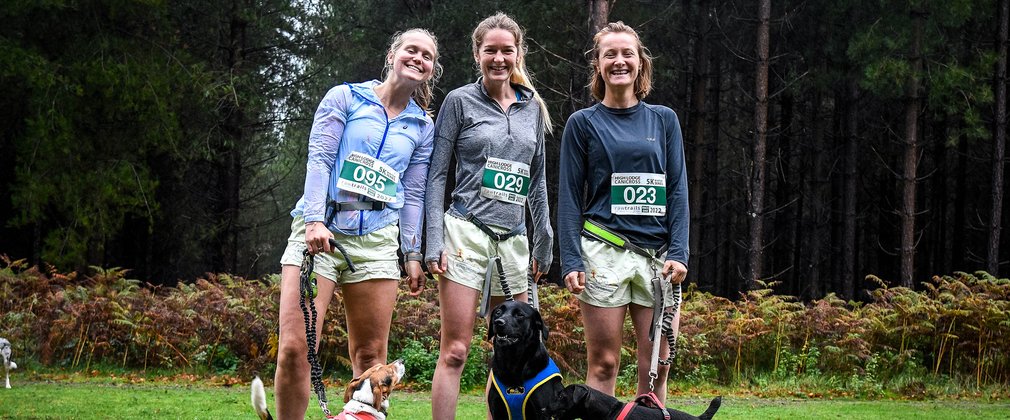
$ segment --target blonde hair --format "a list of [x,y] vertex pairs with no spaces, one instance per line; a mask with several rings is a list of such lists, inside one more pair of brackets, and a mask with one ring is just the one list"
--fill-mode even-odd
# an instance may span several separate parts
[[472,47],[474,56],[477,57],[485,35],[493,29],[502,29],[513,35],[518,49],[515,68],[510,77],[510,82],[529,88],[533,93],[533,99],[538,103],[541,113],[544,127],[549,134],[553,131],[551,119],[545,102],[534,87],[531,76],[526,68],[525,61],[525,56],[528,49],[525,40],[523,29],[510,17],[502,12],[498,12],[479,23],[472,33]]
[[599,48],[601,39],[607,35],[615,33],[626,33],[632,35],[637,43],[638,54],[641,62],[639,73],[634,82],[634,93],[637,99],[641,100],[651,92],[652,87],[653,59],[647,48],[643,44],[635,30],[621,21],[609,23],[593,36],[594,45],[591,51],[591,74],[589,78],[589,87],[592,95],[597,101],[602,101],[606,92],[606,87],[603,79],[598,70],[600,53]]
[[[420,85],[412,92],[411,96],[418,105],[428,113],[431,114],[431,106],[434,100],[434,86],[442,75],[443,69],[442,65],[439,63],[438,44],[437,38],[431,32],[426,29],[420,28],[414,28],[401,32],[397,32],[392,36],[387,56],[392,56],[403,45],[405,37],[410,34],[420,34],[429,37],[432,41],[435,48],[432,69],[432,76]],[[384,80],[392,68],[392,62],[387,59],[382,72]]]

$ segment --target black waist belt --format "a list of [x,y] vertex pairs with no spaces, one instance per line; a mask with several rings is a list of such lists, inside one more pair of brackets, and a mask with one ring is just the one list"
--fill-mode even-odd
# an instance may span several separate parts
[[630,242],[625,236],[613,231],[599,223],[586,219],[583,226],[582,235],[594,240],[597,240],[621,249],[627,250],[649,259],[658,258],[662,259],[664,254],[666,254],[669,245],[665,244],[658,249],[653,253]]
[[328,204],[333,208],[335,212],[344,211],[353,211],[376,210],[382,210],[386,208],[386,203],[379,201],[364,201],[338,202],[332,201]]
[[521,224],[517,226],[510,231],[503,233],[497,233],[473,214],[467,211],[467,209],[454,202],[452,208],[465,217],[464,219],[475,225],[480,230],[496,242],[500,242],[515,236],[525,233],[526,229],[525,224]]

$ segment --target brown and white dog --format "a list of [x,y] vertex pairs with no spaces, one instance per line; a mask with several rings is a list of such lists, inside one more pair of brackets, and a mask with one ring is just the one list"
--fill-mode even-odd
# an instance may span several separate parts
[[[329,418],[353,420],[385,420],[389,404],[388,397],[393,389],[402,379],[405,373],[405,367],[401,359],[388,364],[377,364],[352,380],[345,389],[343,412]],[[257,376],[252,383],[251,398],[253,407],[261,420],[273,419],[267,408],[265,390],[262,382]]]

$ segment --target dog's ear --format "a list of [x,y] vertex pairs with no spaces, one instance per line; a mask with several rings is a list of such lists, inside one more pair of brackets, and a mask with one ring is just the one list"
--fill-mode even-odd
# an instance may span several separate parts
[[372,404],[374,408],[378,411],[382,411],[382,403],[384,400],[384,387],[387,387],[390,379],[388,376],[385,378],[374,378],[371,382],[373,396],[373,400]]
[[362,375],[351,380],[345,389],[344,398],[344,402],[345,404],[351,400],[353,394],[360,386],[365,377],[366,376]]

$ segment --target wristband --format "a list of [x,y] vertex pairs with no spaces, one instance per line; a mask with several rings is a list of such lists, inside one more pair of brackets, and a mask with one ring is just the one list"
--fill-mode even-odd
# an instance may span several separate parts
[[423,256],[424,255],[419,252],[409,252],[404,255],[404,260],[408,262],[411,261],[415,261],[421,263],[423,263]]

